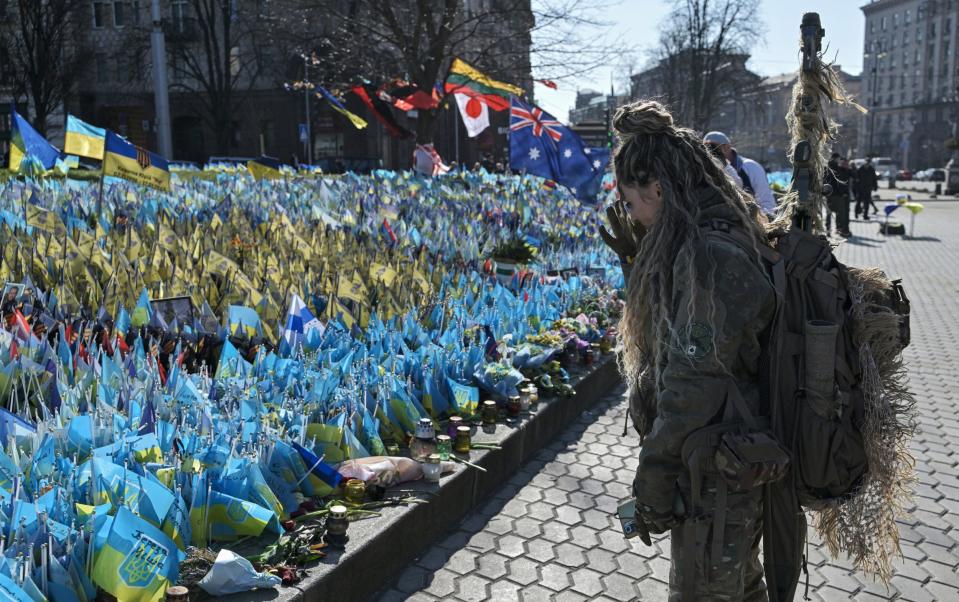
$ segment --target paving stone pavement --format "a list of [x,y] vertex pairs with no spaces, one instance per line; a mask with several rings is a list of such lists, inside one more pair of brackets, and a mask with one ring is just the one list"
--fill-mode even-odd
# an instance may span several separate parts
[[[609,600],[666,600],[669,563],[669,542],[665,535],[654,539],[652,548],[624,540],[613,515],[620,500],[628,497],[640,443],[632,428],[623,436],[625,405],[621,386],[572,424],[556,441],[539,452],[484,505],[468,515],[455,530],[401,572],[378,600],[546,601]],[[903,558],[897,562],[891,586],[887,588],[851,570],[849,562],[832,559],[814,537],[810,537],[809,566],[810,599],[817,600],[899,600],[917,602],[959,600],[959,449],[959,302],[959,201],[928,202],[916,221],[915,239],[881,236],[875,222],[853,222],[854,237],[840,247],[838,256],[849,265],[879,265],[892,277],[902,277],[912,303],[912,344],[906,353],[911,385],[918,398],[920,429],[910,446],[915,457],[918,480],[914,504],[900,524]]]

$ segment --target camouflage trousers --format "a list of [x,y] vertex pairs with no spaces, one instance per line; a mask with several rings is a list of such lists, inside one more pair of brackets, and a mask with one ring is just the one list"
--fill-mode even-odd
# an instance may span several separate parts
[[[720,510],[722,496],[714,478],[707,476],[701,494],[701,501],[685,521],[671,530],[671,561],[669,602],[698,602],[727,601],[764,602],[768,600],[759,551],[762,534],[762,488],[743,492],[728,490],[725,495],[725,511]],[[720,521],[723,525],[720,536]]]

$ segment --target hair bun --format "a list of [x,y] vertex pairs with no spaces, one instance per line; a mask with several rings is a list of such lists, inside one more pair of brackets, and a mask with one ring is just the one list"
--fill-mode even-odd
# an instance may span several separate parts
[[673,126],[673,119],[669,112],[661,103],[650,100],[644,100],[627,104],[617,109],[613,119],[613,127],[618,135],[624,138],[628,138],[638,135],[653,135],[667,133]]

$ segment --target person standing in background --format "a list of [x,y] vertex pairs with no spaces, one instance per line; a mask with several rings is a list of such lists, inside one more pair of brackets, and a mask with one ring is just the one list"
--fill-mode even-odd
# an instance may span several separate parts
[[713,131],[706,134],[704,144],[718,146],[729,164],[736,172],[742,181],[742,189],[753,196],[761,209],[770,218],[774,217],[777,207],[775,198],[769,186],[765,169],[758,162],[742,156],[732,147],[731,142],[727,135],[718,131]]

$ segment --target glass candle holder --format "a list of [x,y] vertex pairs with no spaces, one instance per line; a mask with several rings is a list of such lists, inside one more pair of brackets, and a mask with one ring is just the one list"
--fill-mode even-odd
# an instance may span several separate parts
[[509,417],[514,418],[519,417],[521,410],[521,400],[520,396],[516,395],[508,397],[507,409],[507,413]]
[[331,507],[326,523],[326,532],[323,539],[332,547],[339,548],[343,548],[348,540],[347,534],[349,522],[347,516],[347,507],[340,505],[335,505]]
[[482,420],[483,424],[487,426],[494,425],[496,424],[498,413],[496,402],[492,400],[485,400],[483,403]]
[[437,435],[437,452],[439,455],[441,460],[449,460],[452,450],[452,439],[447,435]]
[[423,472],[425,480],[429,482],[439,482],[442,470],[440,463],[441,459],[439,454],[431,454],[422,465]]
[[471,439],[470,428],[465,426],[458,427],[454,446],[455,452],[463,454],[468,454],[471,447]]
[[463,419],[459,416],[450,416],[447,431],[447,436],[454,440],[457,434],[458,427],[463,426]]
[[359,504],[363,502],[366,494],[366,485],[362,480],[356,479],[349,479],[344,486],[344,496],[348,502]]

